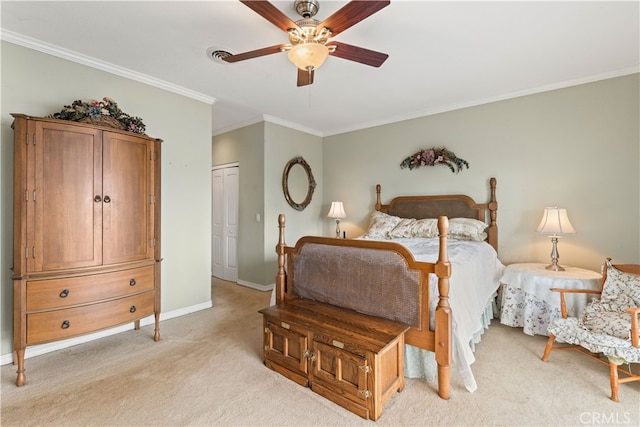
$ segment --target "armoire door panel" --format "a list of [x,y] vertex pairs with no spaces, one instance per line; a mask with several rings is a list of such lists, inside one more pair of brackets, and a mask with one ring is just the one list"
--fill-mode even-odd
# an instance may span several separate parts
[[103,139],[103,263],[108,264],[139,260],[153,257],[153,253],[150,238],[153,234],[148,221],[152,191],[149,175],[151,146],[147,140],[137,137],[108,132],[104,132]]
[[33,261],[33,271],[40,271],[93,266],[102,264],[101,244],[102,238],[101,203],[95,203],[95,196],[101,194],[102,188],[101,161],[102,144],[100,131],[88,128],[81,128],[52,123],[38,122],[35,129],[34,152],[35,173],[34,191],[26,194],[28,208],[34,208],[34,230],[28,255]]

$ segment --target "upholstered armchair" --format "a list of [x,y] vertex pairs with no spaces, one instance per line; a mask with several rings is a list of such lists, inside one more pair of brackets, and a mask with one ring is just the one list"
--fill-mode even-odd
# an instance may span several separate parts
[[[640,297],[640,265],[633,264],[619,265],[612,265],[608,257],[603,267],[602,287],[600,291],[560,289],[551,289],[560,293],[562,318],[555,319],[548,328],[549,336],[542,360],[546,362],[552,350],[575,350],[609,366],[610,374],[611,400],[619,402],[618,393],[619,384],[634,381],[640,381],[640,374],[631,372],[631,363],[640,363],[639,333]],[[565,294],[578,292],[594,293],[595,299],[587,305],[579,318],[567,316]],[[568,345],[554,345],[554,342],[570,344]],[[625,378],[619,378],[619,372],[624,374]],[[628,369],[622,367],[626,364]]]

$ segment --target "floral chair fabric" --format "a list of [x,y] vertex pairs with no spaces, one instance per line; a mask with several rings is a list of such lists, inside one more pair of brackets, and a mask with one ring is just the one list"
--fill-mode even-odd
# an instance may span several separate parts
[[[552,345],[554,341],[580,346],[590,352],[603,354],[608,360],[610,367],[612,400],[618,401],[618,379],[617,366],[627,363],[640,363],[640,348],[632,344],[631,334],[632,328],[632,316],[638,316],[627,311],[630,307],[640,307],[640,266],[634,266],[634,273],[620,271],[607,259],[605,266],[606,270],[606,277],[599,300],[595,298],[585,309],[580,317],[568,317],[556,319],[552,322],[548,329],[550,336],[542,361],[546,361],[552,349],[558,349]],[[640,376],[623,371],[636,380],[640,380]]]
[[549,332],[553,334],[558,342],[563,342],[569,344],[578,345],[594,353],[601,353],[611,361],[617,365],[625,363],[640,363],[640,349],[633,347],[630,340],[621,339],[610,335],[594,333],[581,326],[576,318],[570,318],[564,319],[560,318],[555,320],[549,328]]
[[595,300],[586,307],[580,320],[580,325],[595,334],[607,334],[624,340],[630,338],[631,314],[625,311],[630,307],[640,307],[640,276],[622,272],[615,268],[608,261],[607,270],[607,277],[599,300]]

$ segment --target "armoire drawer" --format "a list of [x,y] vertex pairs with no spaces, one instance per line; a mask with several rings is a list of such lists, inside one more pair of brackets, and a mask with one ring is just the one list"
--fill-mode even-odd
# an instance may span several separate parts
[[100,274],[67,278],[36,281],[27,282],[27,311],[31,312],[88,303],[132,294],[154,288],[154,266],[146,266],[132,269]]
[[37,313],[27,315],[27,344],[33,344],[66,338],[138,320],[154,313],[154,291],[149,291],[143,293],[105,302],[70,308]]

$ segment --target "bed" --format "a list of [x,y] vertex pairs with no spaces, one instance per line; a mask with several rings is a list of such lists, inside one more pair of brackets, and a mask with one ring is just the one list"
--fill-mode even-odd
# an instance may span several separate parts
[[[300,254],[305,243],[320,243],[334,251],[343,251],[346,247],[358,252],[358,258],[368,258],[360,252],[384,249],[401,253],[407,252],[405,263],[410,267],[415,265],[429,272],[424,296],[419,296],[425,309],[420,312],[421,319],[406,333],[405,362],[405,377],[421,377],[432,383],[438,377],[440,397],[448,398],[448,377],[442,385],[442,370],[447,356],[437,355],[441,348],[448,349],[454,371],[460,374],[467,390],[474,392],[477,386],[470,367],[474,361],[473,349],[493,316],[495,298],[504,266],[497,257],[498,234],[497,220],[496,180],[492,177],[489,181],[489,202],[480,204],[465,195],[398,196],[385,205],[381,200],[381,185],[376,185],[376,203],[367,233],[356,239],[301,238],[293,248],[285,244],[284,219],[280,225],[280,237],[276,249],[279,267],[272,302],[279,303],[287,299],[296,272],[296,257]],[[344,265],[344,256],[340,255],[338,264],[317,271],[335,271],[339,263],[353,275],[366,274],[351,259],[349,267]],[[442,227],[440,217],[445,217],[448,236],[437,236]],[[344,284],[345,275],[338,274],[325,281]],[[386,277],[382,280],[388,286],[394,286],[402,281],[392,277]],[[349,306],[357,311],[366,312],[368,308]],[[327,300],[330,304],[343,305],[343,301]],[[308,257],[306,264],[317,262]],[[389,276],[386,270],[379,275]],[[302,281],[299,273],[295,280]],[[343,300],[354,299],[343,296]]]

